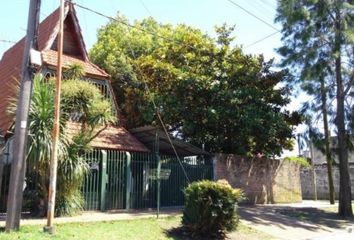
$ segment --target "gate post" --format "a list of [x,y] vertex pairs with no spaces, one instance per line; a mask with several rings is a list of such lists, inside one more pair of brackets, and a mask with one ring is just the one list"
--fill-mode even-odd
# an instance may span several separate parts
[[156,154],[157,166],[157,218],[159,218],[160,211],[161,197],[161,166],[160,156],[157,152]]
[[159,151],[159,135],[157,130],[156,129],[155,138],[155,144],[154,148],[155,152],[155,156],[157,164],[157,174],[156,172],[157,178],[157,214],[157,218],[159,218],[160,211],[160,207],[161,195],[160,196],[161,190],[161,181],[160,177],[161,169],[161,161]]
[[105,202],[106,192],[107,174],[107,153],[105,150],[101,150],[102,156],[102,166],[100,178],[100,184],[101,188],[100,195],[100,210],[103,211],[105,210],[105,206],[106,200]]
[[132,175],[131,170],[131,154],[128,152],[124,153],[126,154],[127,160],[125,172],[126,172],[126,180],[125,178],[126,186],[126,210],[129,210],[130,208],[130,203],[131,185],[131,179]]

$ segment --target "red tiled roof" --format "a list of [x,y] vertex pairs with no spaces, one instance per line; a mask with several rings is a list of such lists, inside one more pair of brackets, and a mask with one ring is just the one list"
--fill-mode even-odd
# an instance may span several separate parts
[[9,102],[10,98],[16,96],[16,93],[13,86],[17,84],[17,81],[14,79],[19,79],[21,74],[20,69],[22,59],[24,43],[24,40],[22,40],[9,50],[4,55],[0,62],[0,122],[0,128],[6,133],[13,121],[13,119],[7,115],[7,109]]
[[[19,82],[21,78],[21,69],[25,40],[25,38],[23,38],[3,54],[3,56],[0,62],[0,128],[6,132],[12,123],[12,119],[8,116],[6,112],[9,100],[11,98],[16,96],[16,94],[12,87],[17,84],[16,80]],[[38,39],[38,50],[42,52],[43,60],[43,64],[47,64],[51,66],[56,66],[56,51],[50,50],[50,48],[54,41],[58,31],[59,23],[59,9],[57,9],[39,24]],[[63,58],[63,65],[67,66],[74,62],[78,62],[83,64],[88,75],[91,75],[105,79],[109,79],[109,75],[91,62],[80,59],[64,55]],[[73,6],[66,5],[65,16],[68,16],[69,13],[77,20]],[[77,33],[81,40],[82,38],[81,32],[80,28]],[[82,39],[82,47],[84,47],[84,43]],[[83,50],[85,55],[87,50]]]
[[[87,75],[93,75],[99,77],[103,77],[108,78],[109,76],[108,74],[98,67],[90,62],[84,61],[80,59],[71,56],[65,55],[63,55],[62,59],[64,68],[69,67],[70,65],[74,63],[78,63],[83,66],[85,71]],[[47,65],[54,66],[54,68],[57,64],[57,51],[51,50],[45,50],[47,51],[42,51],[42,58],[43,62]]]
[[[21,79],[20,72],[25,42],[25,38],[23,38],[11,48],[5,52],[0,62],[0,128],[6,132],[14,121],[6,113],[9,99],[16,96],[13,86]],[[93,147],[126,151],[148,152],[149,150],[123,127],[109,126],[101,132],[91,143]],[[57,52],[50,49],[55,41],[58,32],[59,20],[59,10],[55,10],[53,13],[40,23],[38,35],[38,50],[41,52],[44,66],[53,67],[57,66]],[[66,5],[65,16],[71,15],[75,25],[75,33],[79,41],[78,46],[82,55],[78,57],[63,55],[63,66],[66,67],[73,63],[79,63],[84,66],[85,71],[88,76],[104,79],[108,81],[109,76],[106,72],[95,65],[88,60],[87,54],[81,32],[74,9],[72,5]],[[80,130],[80,125],[76,123],[69,123],[67,131],[72,136]]]
[[[96,138],[94,138],[90,144],[92,147],[117,150],[124,151],[147,152],[149,152],[149,150],[131,134],[123,127],[116,127],[110,125],[105,129],[101,132],[100,132]],[[69,122],[66,130],[69,137],[72,137],[80,131],[81,127],[80,123]]]
[[52,39],[51,36],[56,36],[59,29],[59,8],[58,8],[44,20],[39,24],[38,35],[38,50],[41,51],[50,48],[50,45],[49,40]]

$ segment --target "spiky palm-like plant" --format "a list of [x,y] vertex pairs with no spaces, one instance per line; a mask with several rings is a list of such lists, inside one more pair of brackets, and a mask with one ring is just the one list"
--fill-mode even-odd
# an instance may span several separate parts
[[[68,80],[62,82],[62,96],[61,105],[60,132],[58,156],[59,161],[58,166],[58,177],[57,190],[58,188],[56,211],[56,215],[71,215],[82,209],[83,203],[83,199],[80,189],[86,172],[88,167],[84,158],[85,152],[90,148],[89,144],[95,136],[94,129],[105,127],[107,123],[114,120],[109,102],[105,100],[99,90],[92,84],[79,80]],[[32,208],[37,215],[44,215],[46,208],[46,203],[48,188],[49,165],[52,147],[52,134],[54,110],[54,85],[52,79],[47,82],[42,81],[38,74],[34,78],[33,94],[29,112],[29,133],[27,161],[28,161],[30,175],[28,180],[31,181],[31,175],[34,176],[33,184],[36,184],[36,191],[32,192],[31,199],[34,200]],[[82,127],[91,131],[81,131],[75,136],[69,139],[65,131],[68,121],[72,121],[73,112],[81,116],[78,120]],[[9,113],[14,116],[16,108],[16,101],[14,100],[9,108]]]

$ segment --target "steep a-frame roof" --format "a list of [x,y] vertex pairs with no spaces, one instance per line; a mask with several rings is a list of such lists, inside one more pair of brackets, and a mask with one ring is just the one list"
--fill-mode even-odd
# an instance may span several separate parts
[[[87,77],[104,80],[109,80],[110,76],[103,70],[94,64],[90,62],[88,56],[78,20],[76,14],[75,10],[72,4],[66,3],[64,13],[64,30],[63,53],[63,67],[65,68],[74,63],[78,63],[83,66]],[[21,79],[21,66],[25,41],[24,37],[12,47],[4,53],[0,63],[0,128],[5,132],[9,130],[13,122],[6,112],[10,99],[16,97],[16,92],[15,87]],[[59,30],[59,9],[57,9],[39,24],[37,42],[38,46],[37,50],[41,52],[42,60],[42,67],[51,68],[54,70],[57,64],[57,37]],[[95,147],[134,151],[148,151],[148,149],[126,130],[122,127],[111,126],[101,133],[92,145]],[[75,125],[69,127],[71,131],[76,129]]]
[[[66,4],[64,14],[65,14],[64,27],[64,46],[63,67],[65,68],[74,63],[80,63],[84,68],[87,76],[102,79],[109,79],[109,75],[103,70],[89,61],[87,53],[76,14],[72,4]],[[23,52],[24,50],[25,38],[23,38],[3,54],[0,64],[0,128],[6,132],[12,124],[12,120],[6,113],[6,111],[10,98],[15,97],[15,90],[14,86],[21,80],[21,67]],[[41,53],[42,57],[43,65],[50,68],[55,68],[57,59],[56,42],[59,29],[59,9],[55,10],[55,11],[39,24],[38,33],[38,49]]]

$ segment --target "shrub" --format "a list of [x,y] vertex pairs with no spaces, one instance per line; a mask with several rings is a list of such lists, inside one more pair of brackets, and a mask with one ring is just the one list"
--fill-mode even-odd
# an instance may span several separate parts
[[185,207],[183,212],[182,225],[190,232],[193,237],[224,237],[226,232],[235,229],[238,223],[238,216],[236,211],[237,203],[243,199],[243,191],[240,189],[233,189],[225,179],[217,182],[214,182],[207,180],[192,183],[185,189],[185,199],[186,197]]
[[301,157],[287,157],[283,159],[291,162],[294,162],[300,165],[300,166],[308,169],[311,168],[311,164],[310,164],[308,159]]

